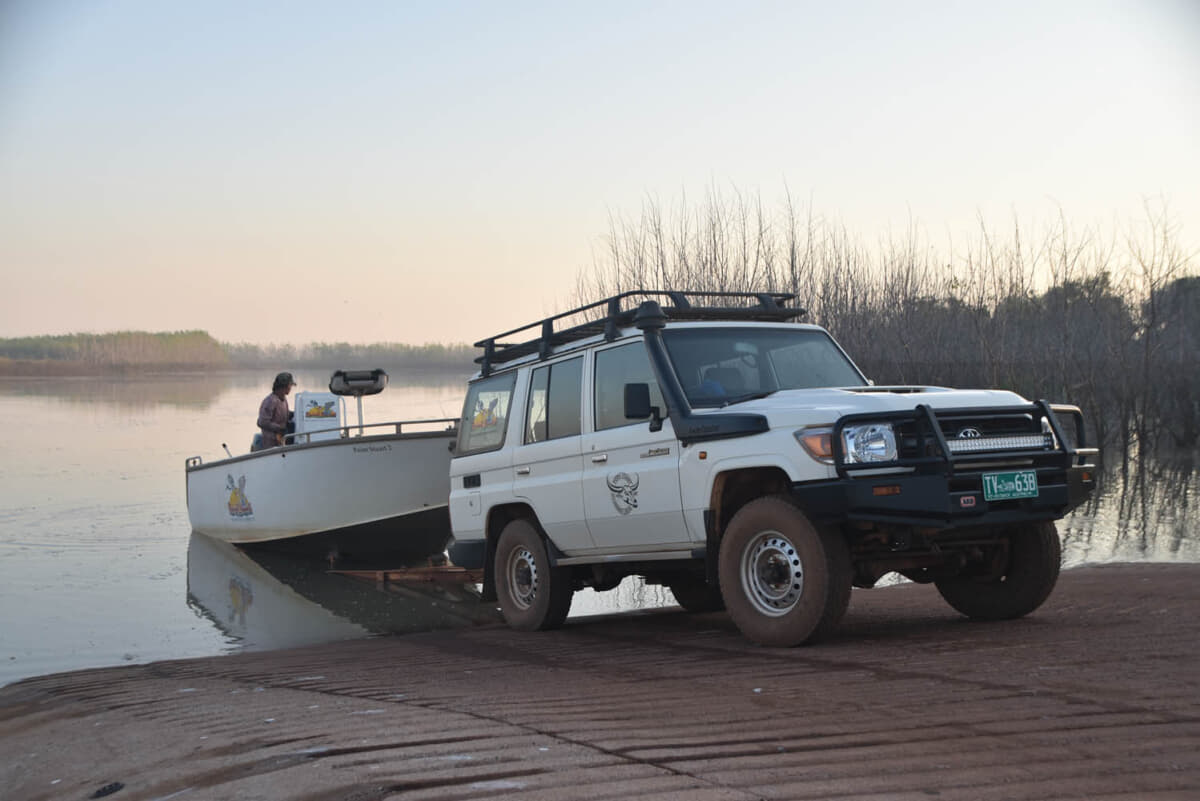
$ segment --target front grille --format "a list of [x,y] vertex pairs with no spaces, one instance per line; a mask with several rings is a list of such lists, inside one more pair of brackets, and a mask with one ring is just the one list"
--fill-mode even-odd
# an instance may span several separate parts
[[[1028,414],[998,414],[974,416],[956,416],[936,421],[951,454],[963,455],[1035,450],[1053,451],[1057,448],[1053,435],[1043,430],[1041,421]],[[895,423],[900,458],[943,457],[937,442],[923,421],[907,420]]]

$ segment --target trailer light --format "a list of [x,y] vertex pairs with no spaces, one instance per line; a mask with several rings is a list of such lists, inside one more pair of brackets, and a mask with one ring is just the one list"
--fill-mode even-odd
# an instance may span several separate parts
[[872,488],[872,494],[875,496],[895,496],[901,494],[901,486],[897,485],[879,485]]

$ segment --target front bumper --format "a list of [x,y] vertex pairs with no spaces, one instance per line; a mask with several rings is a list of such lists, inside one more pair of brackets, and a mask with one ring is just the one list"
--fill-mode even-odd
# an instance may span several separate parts
[[[792,493],[812,519],[824,522],[858,521],[941,528],[1012,523],[1058,519],[1085,501],[1095,489],[1096,469],[1088,461],[1098,450],[1087,446],[1082,414],[1077,407],[1037,401],[1025,406],[936,410],[922,404],[909,411],[844,416],[834,425],[832,438],[837,479],[793,484]],[[906,433],[905,453],[889,463],[849,464],[841,448],[842,432],[849,425],[861,422],[887,422]],[[983,476],[992,471],[1030,470],[1038,475],[1036,497],[987,501],[983,493]],[[1025,426],[1016,439],[1024,440],[1042,430],[1045,446],[966,448],[963,438],[969,430],[978,439],[981,433],[974,425],[987,430],[998,421]],[[965,429],[953,440],[946,433],[957,429]],[[1073,424],[1064,428],[1059,416]]]
[[999,524],[1058,519],[1087,500],[1095,487],[1095,468],[1087,465],[1061,469],[1038,469],[1038,497],[988,502],[983,498],[982,471],[958,473],[953,475],[886,475],[793,484],[792,494],[812,520],[823,522],[858,521],[941,528]]

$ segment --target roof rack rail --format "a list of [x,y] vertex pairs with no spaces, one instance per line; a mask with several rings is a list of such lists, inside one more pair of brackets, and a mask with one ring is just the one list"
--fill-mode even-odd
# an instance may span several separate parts
[[[620,328],[632,326],[637,307],[645,301],[663,297],[668,301],[660,306],[669,320],[716,320],[786,321],[805,315],[806,309],[784,305],[796,298],[796,294],[775,292],[720,292],[696,291],[632,290],[564,312],[474,343],[484,351],[474,362],[481,365],[481,376],[488,376],[494,366],[510,362],[535,353],[540,360],[548,358],[557,347],[593,336],[603,335],[607,341],[615,339]],[[743,301],[742,305],[696,305],[693,300],[705,301],[714,299]],[[520,334],[527,336],[536,329],[539,333],[534,338],[516,342],[500,341]],[[556,331],[556,324],[578,316],[585,320]],[[624,303],[633,298],[639,299],[637,303]]]

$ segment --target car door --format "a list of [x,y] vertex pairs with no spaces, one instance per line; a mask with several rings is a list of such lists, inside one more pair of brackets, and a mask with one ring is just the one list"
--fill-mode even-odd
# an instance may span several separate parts
[[614,553],[688,546],[689,540],[683,514],[678,474],[680,454],[670,421],[664,419],[661,431],[651,433],[649,423],[624,419],[624,384],[643,381],[651,386],[652,403],[666,411],[641,338],[630,342],[593,352],[591,430],[583,435],[583,495],[588,528],[597,549]]
[[513,457],[513,493],[532,507],[540,524],[557,547],[567,554],[589,549],[594,545],[585,521],[582,488],[581,421],[583,356],[535,367],[529,373],[529,383],[525,398],[524,424],[521,443],[515,447]]

